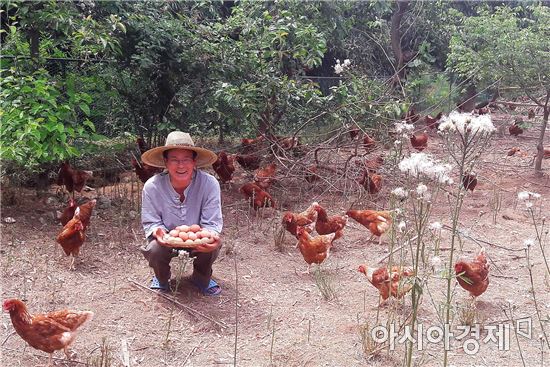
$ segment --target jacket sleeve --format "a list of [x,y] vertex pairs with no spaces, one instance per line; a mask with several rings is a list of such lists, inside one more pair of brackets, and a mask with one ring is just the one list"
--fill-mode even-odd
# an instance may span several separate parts
[[207,180],[208,184],[202,204],[200,219],[200,227],[216,232],[220,234],[223,228],[223,220],[221,206],[221,192],[219,183],[212,175]]
[[155,203],[153,199],[152,187],[145,184],[142,194],[142,203],[141,218],[143,229],[145,233],[145,237],[148,238],[158,227],[163,228],[167,232],[168,232],[167,228],[163,222],[160,209]]

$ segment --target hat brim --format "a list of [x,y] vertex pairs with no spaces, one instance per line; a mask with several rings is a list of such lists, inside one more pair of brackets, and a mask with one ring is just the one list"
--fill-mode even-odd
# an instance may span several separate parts
[[142,154],[141,159],[145,164],[152,166],[161,168],[165,168],[165,164],[163,154],[163,152],[172,149],[184,149],[196,152],[197,153],[196,162],[196,167],[201,168],[209,166],[217,160],[217,154],[207,149],[198,147],[191,146],[171,145],[167,146],[162,146],[151,149]]

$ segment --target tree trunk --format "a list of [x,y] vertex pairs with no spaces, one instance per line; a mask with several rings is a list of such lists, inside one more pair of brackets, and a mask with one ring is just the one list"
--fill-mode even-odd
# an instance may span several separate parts
[[396,69],[396,73],[395,77],[397,81],[401,79],[405,76],[405,71],[403,67],[404,63],[403,54],[401,43],[400,27],[403,16],[407,9],[409,5],[409,0],[403,1],[397,0],[397,8],[392,16],[391,21],[391,30],[390,30],[392,50],[393,50],[397,64]]
[[550,113],[550,106],[548,105],[550,98],[550,92],[548,92],[546,98],[544,108],[543,121],[537,146],[537,155],[535,161],[535,171],[537,176],[542,176],[542,162],[544,155],[544,146],[543,146],[546,129]]

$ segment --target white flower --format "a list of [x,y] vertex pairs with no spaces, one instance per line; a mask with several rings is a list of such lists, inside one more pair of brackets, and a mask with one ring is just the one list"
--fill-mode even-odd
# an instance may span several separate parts
[[396,146],[396,147],[402,144],[402,141],[400,140],[395,140],[394,142],[394,146]]
[[496,129],[492,122],[490,115],[474,115],[470,113],[461,113],[453,110],[448,116],[443,116],[440,122],[439,129],[440,132],[454,132],[458,131],[460,134],[464,135],[466,131],[474,133],[481,133],[490,134],[497,130]]
[[409,157],[404,158],[399,164],[399,169],[404,172],[414,176],[424,175],[431,179],[443,184],[450,184],[454,181],[447,175],[450,170],[450,165],[442,165],[435,162],[433,158],[425,153],[414,153]]
[[421,184],[418,185],[416,190],[418,195],[421,196],[428,191],[428,190],[427,186],[421,183]]
[[334,66],[334,70],[335,74],[339,74],[343,72],[344,70],[344,68],[338,63]]
[[413,124],[409,124],[403,121],[404,122],[397,123],[396,122],[394,126],[396,134],[400,134],[402,133],[406,135],[414,131],[414,126]]
[[350,65],[351,63],[349,59],[345,59],[343,63],[344,66],[346,67]]
[[391,194],[397,197],[398,198],[403,199],[407,197],[408,195],[407,191],[405,190],[401,187],[398,187],[391,191]]
[[531,208],[533,206],[533,202],[529,201],[528,200],[525,204],[527,208]]
[[538,199],[542,196],[539,194],[534,192],[524,191],[519,193],[518,194],[518,199],[522,201],[528,200],[531,199]]
[[437,269],[440,268],[442,262],[440,257],[438,256],[433,256],[430,260],[430,262],[431,266]]
[[398,224],[398,228],[400,232],[404,232],[406,228],[406,225],[405,221],[402,221]]
[[524,246],[528,248],[532,246],[533,244],[534,246],[534,240],[532,239],[528,239],[524,241]]
[[434,222],[430,224],[429,228],[432,230],[441,230],[442,228],[442,224],[439,222]]

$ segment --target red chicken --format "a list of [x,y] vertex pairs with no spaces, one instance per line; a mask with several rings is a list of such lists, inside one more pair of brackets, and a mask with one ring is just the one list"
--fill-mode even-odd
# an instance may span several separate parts
[[477,184],[477,175],[474,173],[469,173],[465,175],[464,176],[462,180],[463,186],[466,190],[469,190],[473,192]]
[[411,144],[416,150],[421,151],[427,148],[427,145],[429,137],[427,133],[423,132],[422,133],[416,134],[411,135],[410,138]]
[[373,139],[367,134],[365,134],[363,138],[363,145],[366,152],[367,153],[369,153],[373,151],[376,145],[376,141]]
[[149,148],[147,144],[143,138],[142,137],[138,137],[136,140],[136,143],[141,154],[145,153]]
[[58,212],[57,216],[63,226],[67,224],[74,215],[75,211],[77,207],[75,200],[71,197],[69,200],[68,206],[64,208],[63,212]]
[[90,311],[83,311],[65,310],[52,312],[45,314],[39,314],[31,315],[28,311],[26,305],[18,299],[8,299],[3,302],[3,310],[9,312],[13,327],[19,336],[29,344],[33,348],[49,353],[49,362],[48,366],[53,366],[53,352],[63,349],[68,360],[71,360],[68,351],[69,346],[73,343],[77,335],[77,331],[80,327],[93,318],[94,314]]
[[360,265],[358,271],[366,275],[369,282],[378,289],[381,297],[385,301],[391,296],[398,298],[402,298],[406,293],[412,289],[412,284],[403,282],[405,278],[414,276],[413,270],[409,268],[400,268],[397,266],[393,266],[391,270],[391,274],[388,274],[388,269],[385,267],[381,267],[377,269],[364,265]]
[[440,120],[442,116],[442,112],[440,112],[434,117],[433,117],[430,115],[425,116],[425,120],[426,126],[432,130],[437,130],[439,127],[439,120]]
[[337,215],[329,217],[326,210],[321,205],[317,204],[315,208],[318,214],[317,219],[315,225],[315,229],[319,235],[327,235],[333,233],[335,233],[334,241],[335,240],[342,237],[344,228],[347,223],[348,217],[347,215]]
[[420,117],[417,113],[415,108],[413,104],[409,109],[405,115],[404,120],[409,124],[413,124],[417,121],[418,121]]
[[72,194],[74,200],[74,191],[81,192],[85,185],[87,180],[93,176],[93,172],[89,171],[77,170],[71,167],[71,165],[67,162],[62,162],[59,170],[57,180],[56,182],[58,186],[64,185],[68,192]]
[[76,258],[79,254],[80,248],[83,244],[86,238],[86,230],[90,222],[91,213],[96,203],[96,200],[91,200],[77,208],[73,217],[63,228],[57,237],[57,241],[61,246],[67,256],[72,255],[72,258],[69,269],[74,270],[75,266],[74,265]]
[[218,158],[212,165],[213,169],[217,174],[223,184],[224,183],[231,181],[233,174],[235,170],[234,161],[234,157],[229,155],[224,151],[218,152]]
[[243,169],[250,171],[255,170],[259,168],[262,160],[262,157],[258,155],[252,154],[244,155],[236,154],[235,157],[236,161],[240,164]]
[[523,134],[524,130],[521,128],[520,124],[523,122],[521,118],[516,118],[514,122],[514,124],[510,125],[508,129],[510,134],[511,135],[516,136],[516,137],[522,134]]
[[382,235],[390,228],[392,220],[390,211],[361,210],[348,210],[346,214],[361,224],[368,228],[372,235],[371,238],[372,240],[372,236],[378,236],[380,245],[382,241]]
[[290,233],[295,236],[297,236],[297,231],[296,233],[298,227],[304,227],[316,221],[318,214],[316,207],[319,203],[314,202],[304,211],[300,213],[295,213],[288,211],[283,214],[282,223],[283,227]]
[[275,180],[275,175],[277,167],[276,163],[271,163],[261,168],[256,171],[254,176],[254,180],[257,185],[263,189],[268,189]]
[[261,147],[262,143],[266,140],[264,136],[260,136],[254,139],[249,138],[245,138],[241,139],[241,152],[244,154],[257,152]]
[[384,161],[383,155],[379,155],[375,158],[369,159],[364,162],[360,160],[355,161],[355,164],[360,167],[365,169],[369,172],[374,173],[383,165]]
[[298,227],[296,231],[298,240],[297,246],[302,254],[304,259],[308,265],[306,273],[309,273],[310,267],[312,263],[320,264],[329,257],[330,251],[334,238],[336,235],[335,233],[313,237],[302,227]]
[[152,177],[156,174],[162,172],[162,169],[148,165],[140,161],[138,164],[138,161],[133,157],[132,156],[131,162],[136,174],[142,183],[146,183],[148,179]]
[[507,152],[507,156],[512,156],[516,154],[516,153],[520,151],[520,148],[518,147],[514,147],[512,148]]
[[247,183],[240,188],[241,193],[248,199],[250,204],[254,210],[264,207],[269,207],[276,208],[276,202],[269,193],[264,190],[254,183]]
[[481,250],[477,257],[471,262],[460,261],[456,263],[454,267],[457,281],[461,287],[470,292],[471,296],[475,298],[479,296],[485,292],[489,284],[489,266],[487,262],[486,254],[484,249]]
[[369,172],[368,170],[365,170],[361,178],[357,182],[370,194],[374,194],[378,193],[381,189],[382,181],[382,176],[378,174]]
[[308,183],[312,183],[319,180],[318,172],[318,168],[317,165],[310,165],[306,170],[305,179]]

